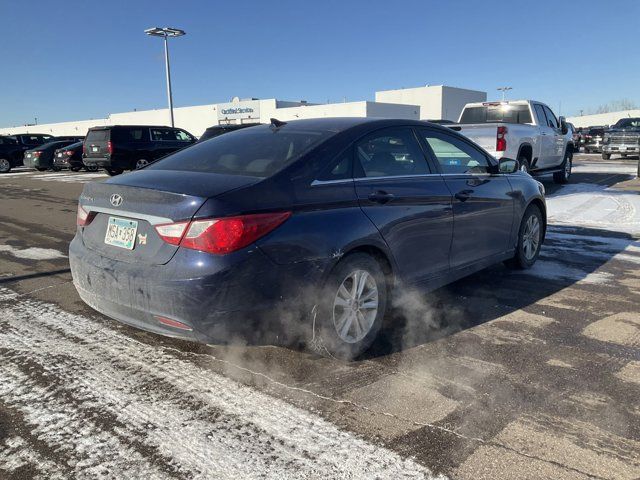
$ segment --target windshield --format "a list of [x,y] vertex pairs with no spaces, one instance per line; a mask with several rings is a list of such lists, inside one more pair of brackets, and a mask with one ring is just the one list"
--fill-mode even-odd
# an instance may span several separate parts
[[615,124],[613,128],[640,128],[640,118],[626,118],[620,120]]
[[465,108],[459,123],[465,124],[480,123],[509,123],[526,124],[533,123],[528,105],[515,105],[501,104],[499,105],[490,105]]
[[188,171],[261,177],[267,177],[277,172],[336,133],[328,131],[298,130],[288,127],[273,129],[267,126],[239,130],[222,135],[179,151],[148,167],[152,169]]

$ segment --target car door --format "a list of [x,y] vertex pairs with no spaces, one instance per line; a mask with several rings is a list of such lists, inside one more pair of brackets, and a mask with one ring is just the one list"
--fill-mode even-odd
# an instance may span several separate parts
[[435,129],[423,128],[418,130],[420,138],[437,165],[453,197],[453,210],[454,226],[450,260],[452,269],[458,269],[501,254],[508,250],[514,214],[514,202],[511,186],[507,177],[502,174],[490,174],[491,162],[487,154],[471,142],[461,136]]
[[553,131],[553,157],[552,155],[553,161],[547,167],[552,167],[559,166],[562,162],[564,158],[564,150],[565,136],[562,132],[562,128],[558,119],[548,106],[544,105],[544,110],[548,120],[549,120],[549,124]]
[[539,104],[534,104],[534,107],[538,121],[540,132],[540,154],[536,163],[535,167],[539,169],[546,168],[553,166],[556,160],[555,145],[556,140],[555,135],[556,133],[552,124],[548,118],[543,105]]
[[443,274],[449,271],[449,252],[452,236],[452,222],[451,195],[441,176],[432,171],[412,127],[390,127],[373,132],[354,144],[356,192],[361,208],[378,229],[392,252],[402,279],[408,283],[418,283]]

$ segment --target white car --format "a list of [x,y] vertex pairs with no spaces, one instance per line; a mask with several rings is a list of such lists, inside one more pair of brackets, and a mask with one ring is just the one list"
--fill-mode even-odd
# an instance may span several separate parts
[[446,126],[461,133],[478,144],[498,159],[505,157],[518,160],[522,170],[533,175],[552,174],[555,183],[566,183],[571,176],[572,162],[574,148],[572,134],[563,116],[557,117],[547,105],[533,100],[472,103],[465,105],[458,123]]

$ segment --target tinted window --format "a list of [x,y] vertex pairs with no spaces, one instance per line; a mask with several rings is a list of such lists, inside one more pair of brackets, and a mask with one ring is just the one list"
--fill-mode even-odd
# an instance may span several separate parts
[[515,105],[502,104],[498,105],[494,105],[473,107],[465,108],[462,115],[460,122],[464,124],[481,123],[514,123],[523,124],[532,123],[530,111],[528,105]]
[[420,147],[414,137],[412,129],[407,128],[389,128],[372,134],[355,144],[357,157],[366,177],[380,177],[413,175],[429,173],[428,165]]
[[548,121],[542,105],[536,104],[534,106],[538,120],[539,125],[542,126],[548,126]]
[[144,140],[144,128],[123,128],[121,129],[114,129],[112,133],[112,137],[113,141],[118,142],[139,142]]
[[345,179],[352,178],[352,163],[353,153],[351,147],[340,155],[335,166],[320,176],[318,180],[324,181]]
[[627,119],[622,119],[617,122],[614,126],[613,128],[636,128],[640,127],[640,118],[625,118]]
[[327,139],[335,134],[334,132],[317,130],[299,130],[286,126],[279,129],[273,129],[267,125],[228,133],[179,151],[148,167],[152,169],[191,171],[266,177],[272,175]]
[[462,140],[450,135],[436,131],[422,130],[421,134],[432,150],[444,174],[488,173],[489,162],[487,158],[483,153]]
[[108,140],[109,134],[109,130],[103,129],[98,130],[89,130],[86,137],[86,141],[90,143],[93,142],[103,142]]
[[0,137],[0,144],[10,145],[14,145],[18,142],[14,139],[7,137]]
[[559,128],[559,123],[557,119],[553,113],[548,107],[544,106],[544,110],[547,117],[548,123],[549,126],[553,128]]
[[22,141],[23,144],[28,145],[40,145],[44,143],[48,140],[47,139],[52,137],[45,137],[38,135],[21,135],[20,137]]

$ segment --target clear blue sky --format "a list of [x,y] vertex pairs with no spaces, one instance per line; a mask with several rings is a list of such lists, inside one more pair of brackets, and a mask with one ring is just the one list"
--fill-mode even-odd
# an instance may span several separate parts
[[226,101],[235,96],[318,102],[373,99],[375,90],[438,84],[486,90],[491,98],[497,97],[496,86],[513,85],[512,98],[538,98],[568,116],[624,97],[640,104],[640,56],[637,26],[640,22],[640,0],[581,1],[402,1],[297,0],[211,1],[114,0],[45,2],[0,0],[3,33],[0,42],[0,126],[21,125],[38,117],[38,123],[103,117],[108,113],[166,107],[162,40],[145,36],[142,30],[152,26],[174,26],[186,30],[188,35],[171,42],[174,97],[176,107]]

